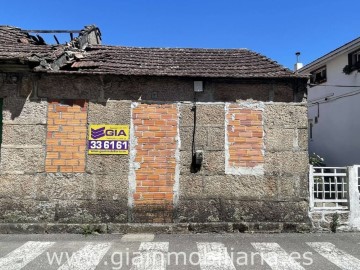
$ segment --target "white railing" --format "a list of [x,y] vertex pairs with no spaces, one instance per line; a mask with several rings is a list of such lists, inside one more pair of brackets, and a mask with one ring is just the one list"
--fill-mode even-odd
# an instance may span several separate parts
[[309,186],[310,196],[309,200],[310,212],[330,213],[337,212],[349,212],[347,226],[352,229],[360,230],[360,165],[355,165],[347,167],[314,167],[310,164],[309,177]]
[[310,166],[310,181],[309,185],[310,189],[310,209],[317,210],[349,210],[349,183],[348,178],[347,167],[318,167]]

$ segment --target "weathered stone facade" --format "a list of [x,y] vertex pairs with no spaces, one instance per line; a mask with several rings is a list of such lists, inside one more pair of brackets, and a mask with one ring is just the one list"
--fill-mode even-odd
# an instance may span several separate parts
[[[243,171],[230,170],[232,164],[226,164],[225,133],[231,134],[232,130],[228,130],[228,121],[225,126],[225,116],[228,112],[226,108],[228,104],[215,105],[200,104],[198,110],[206,113],[200,114],[197,126],[197,145],[204,150],[204,164],[201,170],[195,174],[191,173],[189,169],[189,163],[191,163],[191,151],[183,146],[181,153],[180,196],[177,212],[177,219],[182,222],[215,222],[220,221],[237,222],[241,221],[250,222],[262,221],[267,222],[275,221],[280,222],[306,222],[308,209],[307,154],[306,145],[299,146],[308,134],[300,131],[306,130],[306,108],[305,104],[285,103],[255,103],[241,102],[230,106],[249,107],[247,112],[251,114],[251,106],[256,105],[261,106],[263,110],[263,141],[264,157],[263,170],[251,172],[252,165],[249,166],[249,172]],[[191,113],[189,105],[182,105],[180,132],[182,145],[189,144],[189,137],[187,133],[191,133],[192,126]],[[274,131],[290,134],[288,139],[289,143],[285,145]],[[290,115],[286,123],[277,120],[280,115]],[[254,162],[262,163],[261,155],[255,156]],[[185,128],[187,124],[190,131]],[[276,145],[281,144],[281,149]],[[230,152],[233,146],[229,146]]]
[[[101,33],[94,24],[80,31],[79,35],[65,44],[47,45],[38,37],[16,27],[0,26],[0,96],[2,103],[2,136],[0,164],[0,232],[82,232],[84,226],[100,232],[131,232],[144,230],[161,232],[206,231],[301,231],[309,229],[308,202],[307,111],[305,104],[307,76],[295,73],[262,55],[246,49],[143,48],[101,45]],[[124,126],[123,134],[125,149],[97,156],[104,143],[95,140],[107,137],[104,124]],[[92,144],[98,148],[87,151]]]
[[[308,223],[308,172],[306,107],[304,103],[292,103],[294,98],[291,86],[283,81],[259,84],[251,80],[238,84],[214,80],[204,83],[204,92],[197,95],[198,102],[194,103],[192,79],[162,78],[150,77],[128,78],[93,76],[37,75],[24,77],[18,76],[17,82],[7,80],[9,75],[2,75],[0,83],[1,96],[4,100],[3,113],[3,142],[1,146],[0,221],[4,225],[27,223],[26,228],[40,224],[47,224],[46,231],[53,232],[66,230],[75,224],[99,224],[101,231],[128,230],[118,224],[150,222],[171,222],[175,224],[190,224],[193,231],[201,230],[194,223],[215,224],[223,222],[233,224],[231,230],[256,230],[256,224],[280,224],[269,226],[276,231]],[[87,155],[85,135],[87,127],[90,124],[127,124],[131,126],[130,155]],[[200,170],[195,173],[191,170],[193,146],[197,150],[202,150],[204,159]]]

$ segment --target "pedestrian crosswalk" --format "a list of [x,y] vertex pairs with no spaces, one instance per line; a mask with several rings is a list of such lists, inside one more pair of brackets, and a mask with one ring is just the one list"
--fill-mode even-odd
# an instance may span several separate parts
[[165,270],[167,263],[167,258],[166,253],[168,252],[169,244],[168,242],[142,242],[139,248],[140,256],[136,257],[132,266],[131,270],[153,269],[160,270]]
[[54,242],[39,242],[29,241],[20,247],[16,249],[0,259],[0,270],[14,270],[21,269],[28,263],[36,258],[46,250],[54,244]]
[[337,248],[336,247],[336,246],[331,243],[325,242],[308,242],[307,244],[311,247],[317,252],[324,257],[340,268],[345,270],[348,269],[360,269],[360,260],[356,258]]
[[272,269],[282,269],[303,270],[304,268],[297,261],[288,254],[285,250],[281,248],[279,244],[275,243],[252,243],[255,249],[259,252],[261,256]]
[[[59,242],[29,241],[22,244],[6,254],[0,254],[0,270],[40,269],[78,270],[113,269],[148,270],[185,269],[216,270],[259,269],[290,270],[319,269],[319,264],[326,269],[360,270],[360,259],[354,256],[353,252],[338,248],[335,244],[328,242],[305,242],[297,254],[294,253],[294,248],[274,242],[256,242],[242,243],[240,248],[236,250],[233,246],[219,242],[210,242],[196,241],[185,244],[185,250],[180,251],[178,243],[159,241],[154,240],[146,242],[137,242],[130,245],[129,242],[109,241],[78,242],[74,247],[71,242]],[[256,260],[245,259],[248,253],[258,255],[260,259]],[[65,256],[62,255],[70,246],[73,251]],[[123,260],[120,265],[119,257]],[[304,256],[304,252],[309,256]],[[176,257],[181,253],[181,257]],[[305,258],[309,260],[300,260]]]
[[111,245],[110,243],[90,243],[85,245],[82,249],[72,254],[71,260],[67,260],[58,270],[79,270],[83,269],[92,270],[96,268],[100,261],[109,249]]
[[202,242],[197,244],[199,255],[199,263],[202,270],[215,269],[232,270],[236,269],[234,265],[232,260],[229,255],[224,244],[215,242]]

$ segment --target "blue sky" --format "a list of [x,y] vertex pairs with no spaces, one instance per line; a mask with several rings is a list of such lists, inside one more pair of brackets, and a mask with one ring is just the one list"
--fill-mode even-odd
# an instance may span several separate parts
[[[295,52],[300,50],[301,54],[300,60],[306,64],[328,52],[360,36],[360,0],[341,1],[337,0],[304,0],[300,1],[286,0],[224,0],[220,1],[208,0],[105,0],[98,1],[70,0],[5,1],[0,0],[0,24],[16,26],[25,29],[81,29],[84,25],[95,24],[101,29],[104,44],[131,46],[154,47],[192,47],[215,48],[246,48],[264,54],[283,65],[292,69],[295,62]],[[60,41],[65,41],[64,37],[59,36]],[[54,42],[51,36],[49,41]]]

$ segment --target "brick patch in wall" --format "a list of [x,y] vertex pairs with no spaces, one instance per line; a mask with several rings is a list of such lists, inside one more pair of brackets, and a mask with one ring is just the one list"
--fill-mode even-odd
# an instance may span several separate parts
[[225,149],[226,153],[226,173],[231,174],[263,174],[264,154],[263,127],[263,122],[262,115],[263,111],[261,108],[243,107],[239,104],[226,104],[226,117],[225,121],[226,135]]
[[87,114],[88,102],[84,100],[68,100],[64,102],[60,102],[59,100],[50,100],[48,106],[47,130],[46,149],[46,157],[45,172],[52,172],[70,173],[75,172],[85,172],[85,164],[87,120]]
[[135,162],[139,165],[135,173],[136,188],[133,196],[135,221],[146,222],[172,222],[172,216],[174,193],[176,162],[176,157],[178,129],[178,109],[176,104],[149,104],[140,104],[132,110],[132,119],[134,132],[137,142],[135,147],[136,153]]

